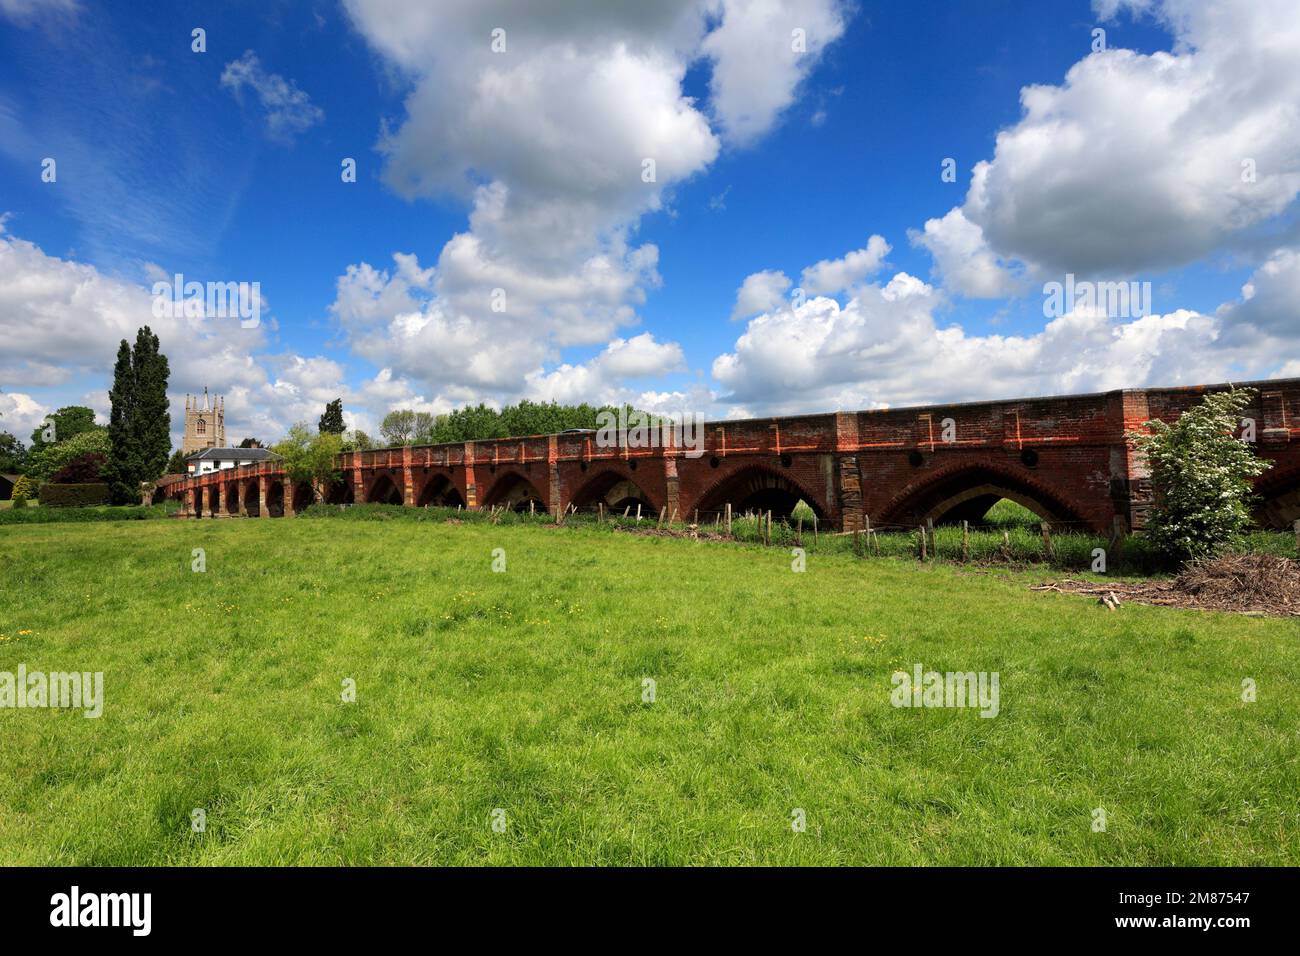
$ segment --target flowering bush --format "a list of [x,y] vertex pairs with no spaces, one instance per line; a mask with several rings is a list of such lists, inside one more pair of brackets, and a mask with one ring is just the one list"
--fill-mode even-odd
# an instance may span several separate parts
[[1234,436],[1242,411],[1255,395],[1251,390],[1235,389],[1206,395],[1200,404],[1184,412],[1172,426],[1159,420],[1145,422],[1148,433],[1130,432],[1131,439],[1148,464],[1155,502],[1147,518],[1147,535],[1161,552],[1178,561],[1215,554],[1234,539],[1251,520],[1252,480],[1271,465],[1256,455],[1250,445]]

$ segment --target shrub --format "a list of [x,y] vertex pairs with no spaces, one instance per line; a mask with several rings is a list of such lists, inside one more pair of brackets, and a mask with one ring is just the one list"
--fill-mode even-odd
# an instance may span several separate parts
[[49,483],[43,486],[41,493],[42,505],[49,507],[85,507],[105,504],[109,498],[109,487],[106,483],[97,482],[93,483],[63,484]]
[[100,453],[107,456],[110,451],[110,446],[107,429],[96,427],[56,444],[48,445],[28,455],[28,475],[39,481],[46,481],[66,464],[74,459],[89,453]]
[[1250,520],[1252,480],[1271,465],[1258,457],[1249,445],[1233,436],[1243,410],[1255,394],[1249,389],[1236,389],[1206,395],[1200,404],[1184,412],[1172,426],[1159,420],[1145,422],[1150,433],[1129,433],[1137,449],[1146,457],[1155,501],[1147,517],[1147,535],[1162,553],[1179,561],[1216,554],[1239,535]]
[[102,452],[87,452],[70,460],[55,472],[49,480],[56,484],[78,484],[97,483],[102,480],[107,458]]
[[15,482],[12,493],[12,508],[23,508],[27,506],[28,500],[36,493],[37,489],[35,482],[26,475],[21,475]]
[[11,509],[0,511],[0,526],[14,524],[74,523],[152,519],[168,517],[175,513],[174,501],[163,505],[114,507],[34,508],[18,511]]

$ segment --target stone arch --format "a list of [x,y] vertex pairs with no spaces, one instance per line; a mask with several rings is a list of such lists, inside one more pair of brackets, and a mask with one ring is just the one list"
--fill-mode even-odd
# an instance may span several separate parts
[[285,486],[282,480],[278,478],[272,478],[267,481],[265,501],[267,513],[270,517],[283,517],[284,513]]
[[239,515],[239,486],[237,482],[230,482],[223,487],[222,491],[226,500],[226,510],[229,515]]
[[821,520],[826,517],[825,507],[811,491],[789,473],[764,465],[747,463],[715,482],[701,495],[695,507],[701,512],[710,513],[723,510],[726,504],[731,503],[733,513],[742,514],[748,511],[763,513],[770,511],[774,517],[789,517],[800,500],[804,501]]
[[453,507],[464,504],[464,500],[459,491],[455,486],[450,476],[440,473],[435,473],[428,478],[421,489],[416,502],[417,506]]
[[481,502],[481,507],[495,507],[503,505],[515,511],[528,511],[531,503],[535,510],[546,512],[547,508],[544,498],[528,478],[518,471],[511,469],[499,476]]
[[909,527],[931,520],[936,524],[980,521],[992,505],[1003,498],[1016,502],[1049,523],[1086,523],[1065,497],[1026,471],[994,463],[965,463],[942,468],[911,484],[896,496],[873,522],[883,525],[900,524]]
[[1255,491],[1259,500],[1255,512],[1255,520],[1260,526],[1273,529],[1290,530],[1300,518],[1300,465],[1273,473],[1272,469],[1260,478]]
[[314,504],[316,500],[316,494],[315,490],[310,482],[298,482],[292,486],[292,505],[295,515]]
[[355,491],[351,481],[341,480],[331,482],[326,492],[325,499],[327,503],[336,505],[353,504],[355,500]]
[[367,503],[395,504],[399,505],[403,503],[402,491],[388,474],[380,474],[372,483],[366,497]]
[[635,511],[638,506],[652,514],[657,513],[659,508],[641,486],[621,470],[609,469],[590,478],[572,497],[571,502],[578,510],[594,512],[598,510],[598,503],[603,502],[606,510],[613,514],[621,514],[627,507]]
[[245,482],[242,489],[243,507],[246,514],[251,517],[259,517],[261,513],[259,482],[254,479]]

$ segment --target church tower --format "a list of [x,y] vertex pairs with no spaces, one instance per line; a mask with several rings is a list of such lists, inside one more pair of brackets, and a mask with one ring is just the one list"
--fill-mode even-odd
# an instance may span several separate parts
[[224,397],[218,397],[211,402],[206,387],[201,403],[199,397],[186,395],[185,425],[182,449],[182,455],[187,456],[195,452],[210,448],[226,447],[224,424]]

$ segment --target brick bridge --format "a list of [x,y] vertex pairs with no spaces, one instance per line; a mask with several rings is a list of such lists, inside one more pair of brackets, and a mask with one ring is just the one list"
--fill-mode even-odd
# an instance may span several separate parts
[[[729,503],[737,514],[750,510],[785,515],[802,498],[824,522],[841,529],[896,526],[912,528],[925,521],[977,520],[1000,497],[1016,501],[1054,524],[1106,532],[1141,527],[1151,494],[1148,480],[1125,433],[1152,417],[1171,421],[1218,386],[1111,391],[1106,393],[715,422],[706,425],[703,455],[691,459],[682,447],[598,448],[594,431],[345,453],[337,461],[344,480],[324,489],[289,481],[276,461],[196,477],[173,476],[159,483],[153,499],[177,498],[187,516],[290,516],[314,501],[532,508],[556,514],[573,506],[580,511],[632,509],[709,520]],[[1243,416],[1255,422],[1257,450],[1275,463],[1256,486],[1264,501],[1259,516],[1268,526],[1287,527],[1300,516],[1300,378],[1247,383],[1258,395]]]

